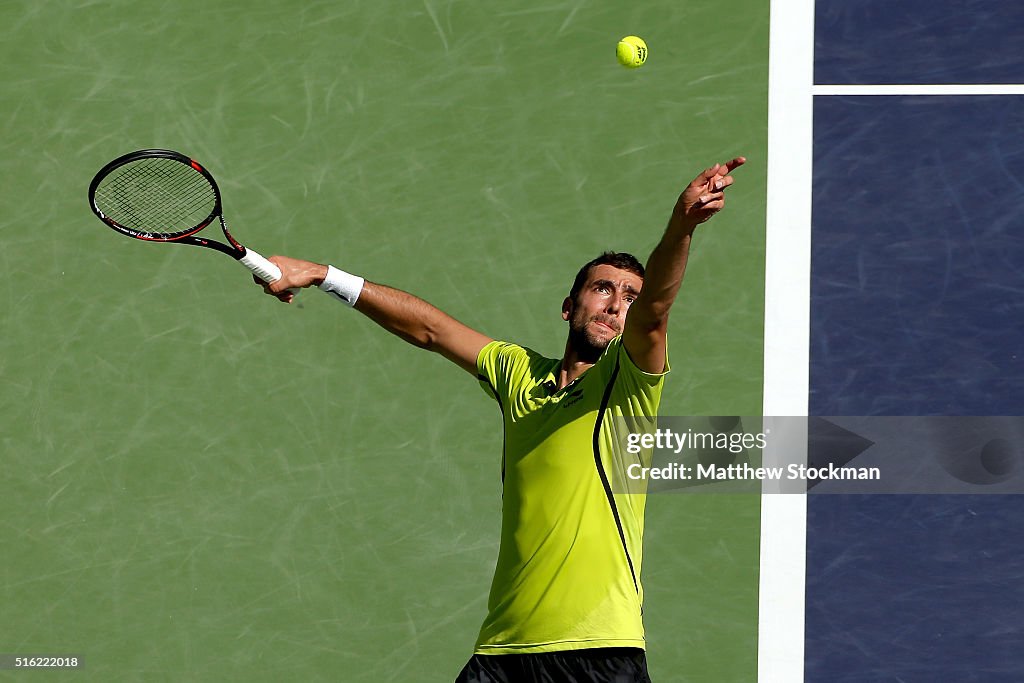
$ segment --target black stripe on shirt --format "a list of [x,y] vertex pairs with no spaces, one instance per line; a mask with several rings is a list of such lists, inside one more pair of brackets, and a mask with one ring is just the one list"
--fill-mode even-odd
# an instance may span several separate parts
[[607,475],[602,462],[600,450],[600,432],[612,391],[619,372],[619,355],[616,353],[616,362],[610,379],[604,393],[596,421],[593,437],[593,450],[596,466],[614,519],[636,591],[639,595],[639,587],[635,571],[627,545],[621,521]]

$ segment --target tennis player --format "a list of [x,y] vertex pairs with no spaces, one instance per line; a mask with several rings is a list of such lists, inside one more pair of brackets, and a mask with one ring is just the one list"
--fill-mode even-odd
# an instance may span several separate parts
[[392,333],[417,346],[437,352],[474,376],[500,406],[504,427],[502,524],[500,546],[485,619],[472,656],[455,683],[527,683],[553,680],[562,683],[648,682],[641,611],[643,592],[640,577],[645,496],[612,492],[610,477],[620,467],[610,432],[613,419],[656,416],[666,374],[669,370],[666,335],[669,313],[683,279],[691,239],[696,227],[724,208],[725,191],[733,182],[731,172],[746,161],[741,157],[703,170],[680,194],[663,237],[644,266],[629,254],[608,252],[582,266],[560,310],[569,327],[563,358],[553,360],[510,342],[493,340],[416,297],[321,264],[277,256],[271,258],[284,275],[264,289],[286,303],[294,297],[289,290],[316,285],[350,305]]

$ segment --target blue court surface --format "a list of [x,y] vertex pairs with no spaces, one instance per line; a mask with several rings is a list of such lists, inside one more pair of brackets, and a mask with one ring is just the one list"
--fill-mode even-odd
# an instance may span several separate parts
[[1024,9],[1015,1],[960,0],[956,2],[935,2],[931,0],[823,0],[816,3],[815,32],[815,82],[820,84],[957,83],[1024,83],[1024,61],[1019,56],[1024,41]]
[[1021,230],[1024,180],[1024,97],[819,97],[815,99],[814,211],[812,245],[811,411],[819,415],[1017,415],[1024,410],[1024,272],[1024,234]]
[[[878,96],[869,86],[888,84],[1024,83],[1024,7],[1020,3],[946,2],[817,1],[815,9],[815,83],[868,85],[863,94],[814,97],[809,414],[814,415],[1022,415],[1024,406],[1024,97],[1009,95]],[[817,682],[983,682],[1024,680],[1024,549],[1019,530],[1024,516],[1024,496],[988,494],[980,484],[975,495],[811,495],[807,497],[805,681]]]

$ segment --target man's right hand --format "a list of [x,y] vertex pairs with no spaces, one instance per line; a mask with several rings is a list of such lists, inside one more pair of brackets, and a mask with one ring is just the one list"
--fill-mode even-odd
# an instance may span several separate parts
[[268,259],[280,268],[282,275],[280,279],[270,283],[266,283],[254,276],[253,281],[262,287],[265,292],[285,303],[291,303],[298,289],[320,285],[326,276],[328,267],[322,264],[276,255]]

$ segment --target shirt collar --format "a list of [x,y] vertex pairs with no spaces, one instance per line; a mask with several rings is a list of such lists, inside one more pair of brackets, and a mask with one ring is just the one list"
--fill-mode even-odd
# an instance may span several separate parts
[[558,385],[558,371],[560,371],[561,365],[561,359],[558,359],[540,380],[540,385],[544,387],[548,395],[552,395],[556,392]]

